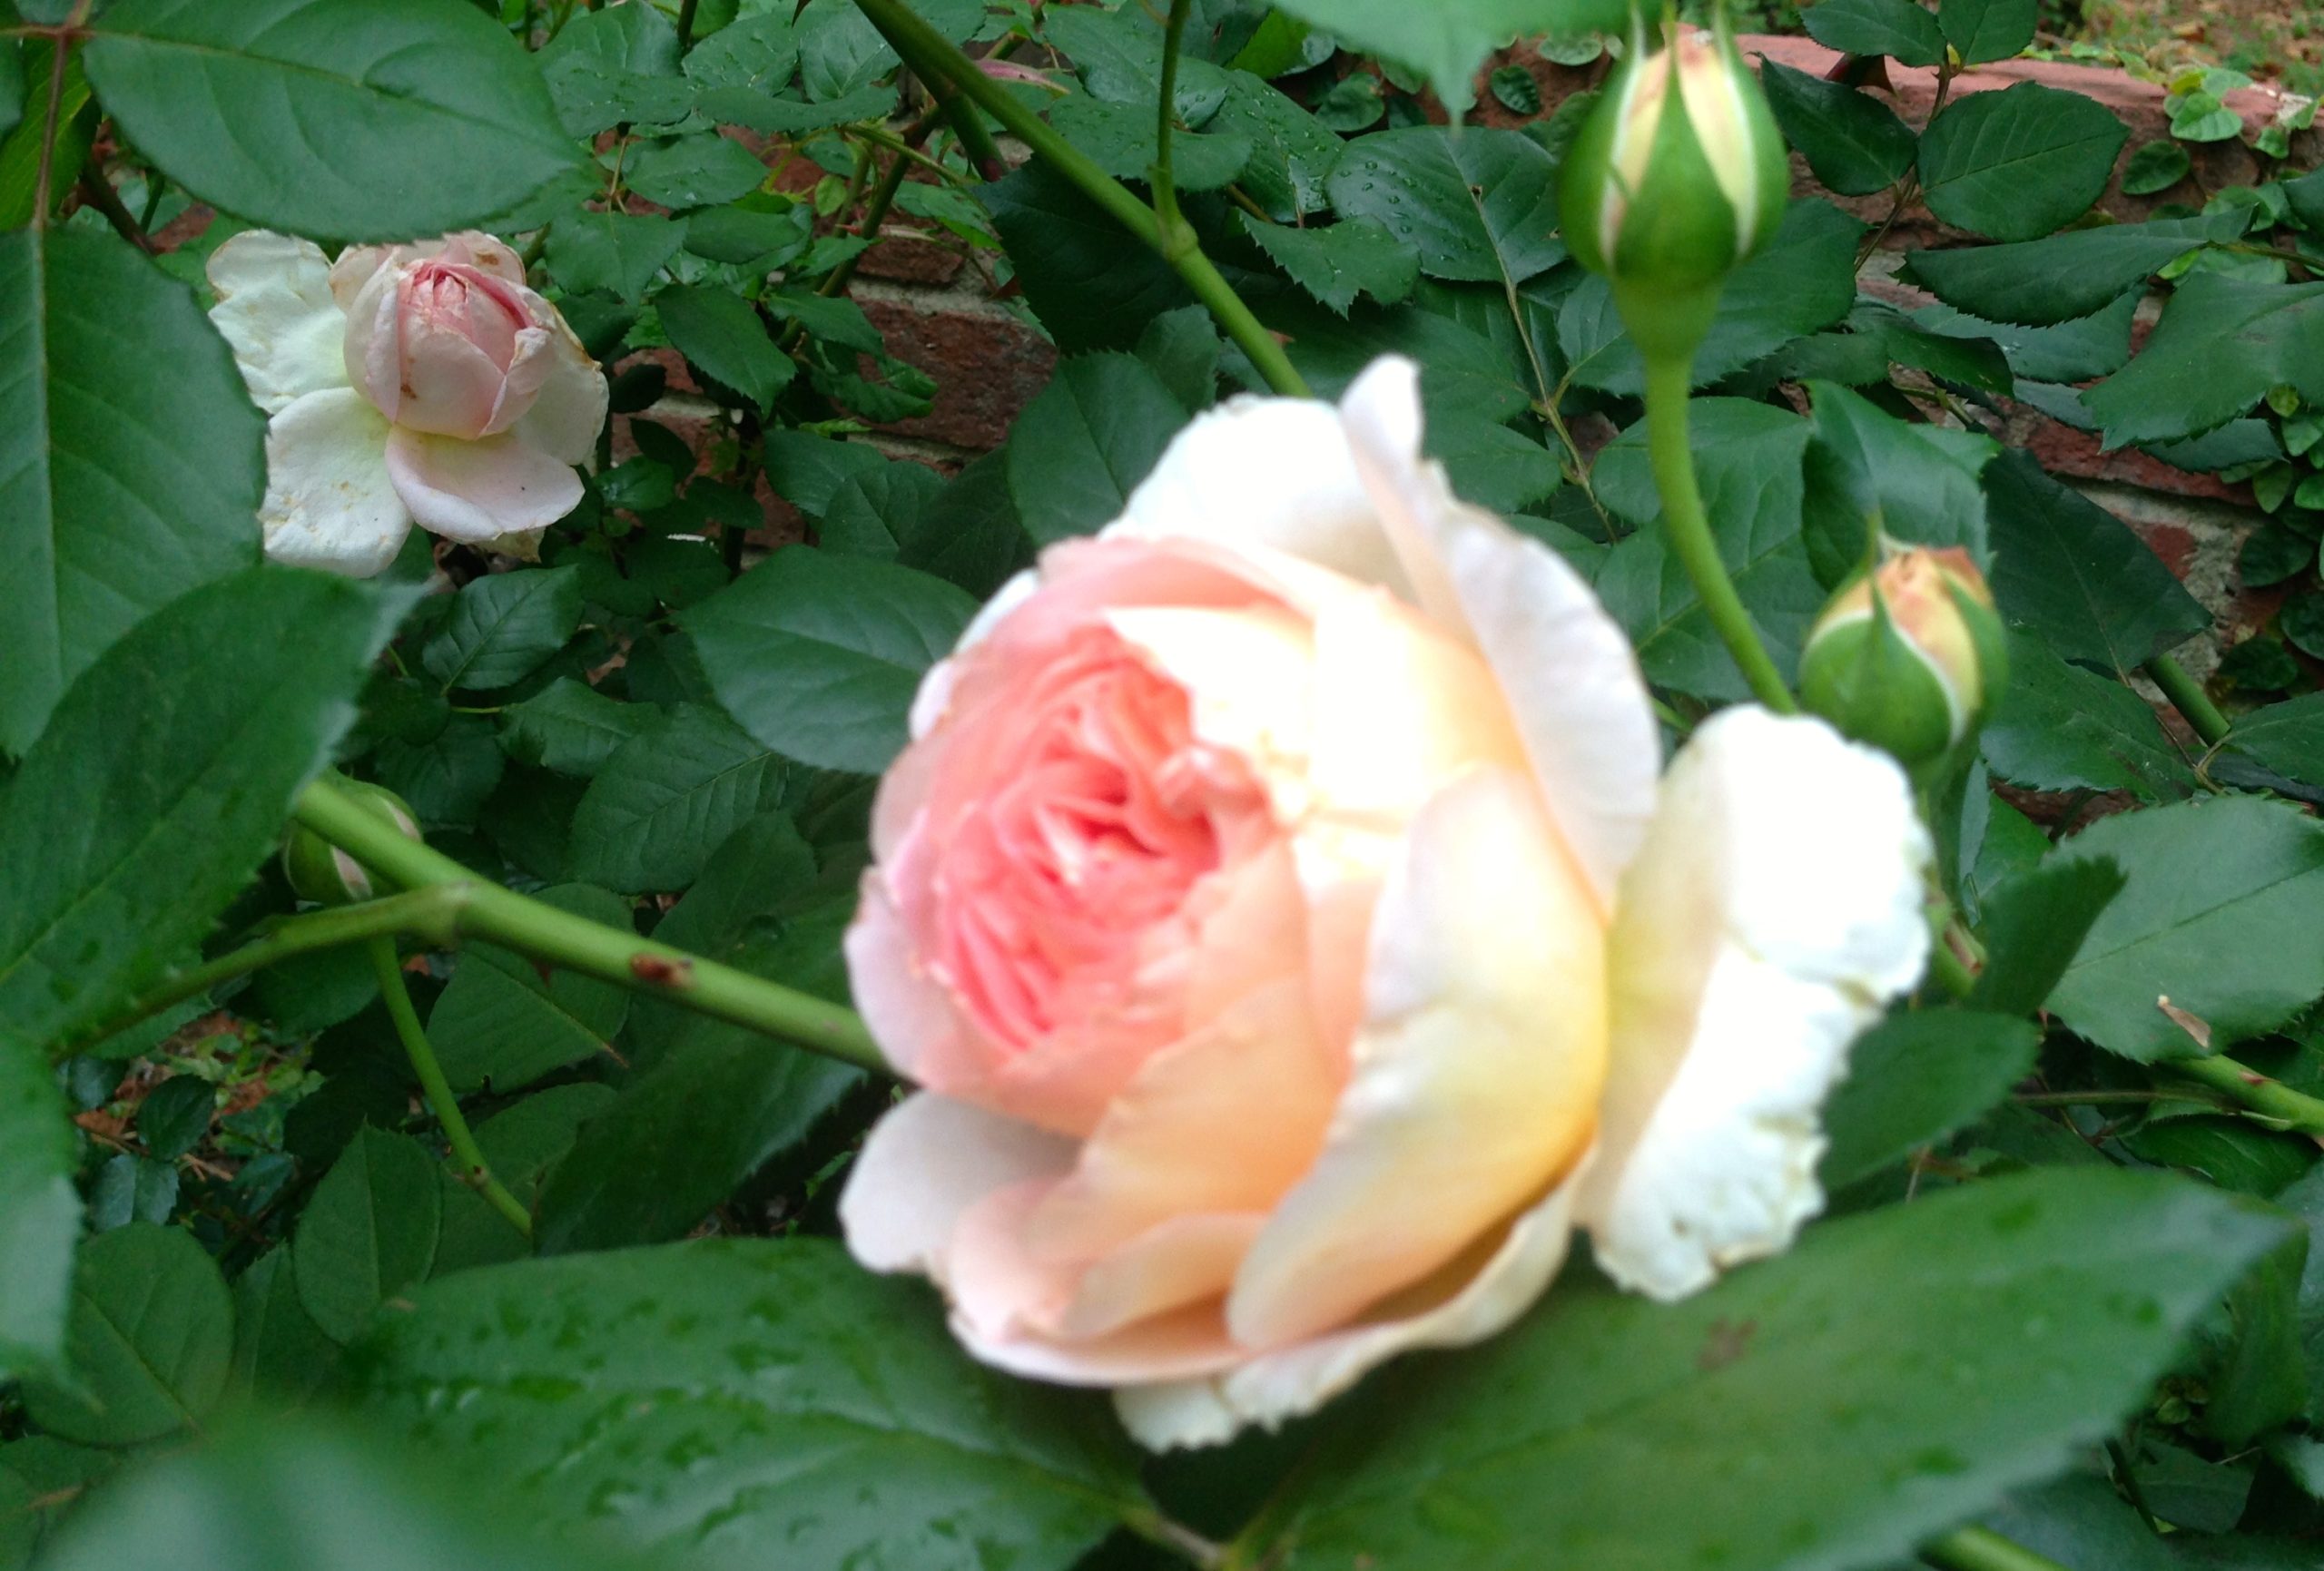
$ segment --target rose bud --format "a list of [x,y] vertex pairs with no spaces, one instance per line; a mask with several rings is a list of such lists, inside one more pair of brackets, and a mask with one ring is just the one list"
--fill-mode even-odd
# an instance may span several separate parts
[[[302,826],[294,824],[286,837],[282,863],[287,880],[300,898],[324,905],[341,905],[369,900],[377,892],[369,870],[347,852]],[[415,841],[425,840],[418,821],[409,805],[397,794],[379,785],[352,780],[344,782],[344,792]]]
[[1782,1250],[1820,1204],[1818,1110],[1857,1034],[1920,975],[1928,947],[1921,880],[1931,852],[1901,771],[1816,720],[1737,707],[1701,724],[1665,774],[1649,696],[1624,634],[1561,558],[1455,496],[1423,449],[1416,368],[1390,358],[1359,378],[1343,405],[1239,398],[1187,427],[1102,535],[1059,543],[998,595],[920,688],[908,746],[880,785],[861,907],[845,944],[854,999],[890,1063],[921,1087],[871,1133],[840,1207],[850,1249],[871,1268],[927,1273],[949,1297],[953,1332],[978,1359],[1028,1376],[1113,1389],[1130,1430],[1149,1446],[1204,1443],[1305,1412],[1401,1350],[1472,1343],[1512,1322],[1548,1286],[1580,1226],[1616,1281],[1663,1299],[1696,1291],[1730,1265]]
[[1911,548],[1893,554],[1873,572],[1857,577],[1837,593],[1809,632],[1800,663],[1801,702],[1850,736],[1881,748],[1911,768],[1935,761],[1968,739],[1997,698],[2007,673],[2004,632],[1987,584],[1966,552],[1959,548]]
[[1786,146],[1756,76],[1743,61],[1723,21],[1716,35],[1674,24],[1666,26],[1662,49],[1649,54],[1642,30],[1577,134],[1561,172],[1561,229],[1577,260],[1612,280],[1626,326],[1649,355],[1664,348],[1690,351],[1707,329],[1720,281],[1770,237],[1782,217],[1790,184]]
[[351,247],[332,263],[311,242],[257,230],[232,236],[210,259],[208,273],[220,299],[210,315],[231,346],[251,396],[268,415],[268,490],[260,513],[268,553],[280,560],[363,576],[391,562],[414,522],[444,537],[483,545],[538,531],[572,510],[583,495],[574,466],[590,457],[608,406],[606,380],[554,306],[527,287],[517,253],[492,237],[471,231],[418,245]]

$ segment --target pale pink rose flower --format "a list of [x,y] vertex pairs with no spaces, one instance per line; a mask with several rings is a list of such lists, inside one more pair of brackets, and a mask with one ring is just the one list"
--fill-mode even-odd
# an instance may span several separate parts
[[232,237],[212,255],[208,272],[220,298],[211,315],[232,347],[252,396],[269,415],[269,489],[261,513],[269,554],[279,559],[365,576],[391,562],[414,521],[444,537],[479,543],[535,533],[570,511],[583,494],[574,466],[587,460],[606,414],[605,378],[553,305],[526,286],[520,259],[497,239],[472,231],[415,245],[351,247],[332,263],[312,243],[257,230]]
[[1817,1207],[1818,1110],[1856,1036],[1922,972],[1926,837],[1896,766],[1817,722],[1736,708],[1700,726],[1666,774],[1646,690],[1625,638],[1560,557],[1454,497],[1422,449],[1415,370],[1395,359],[1369,370],[1341,405],[1241,398],[1196,421],[1100,537],[1059,545],[996,598],[920,691],[910,745],[882,781],[849,963],[858,1005],[892,1065],[921,1087],[872,1132],[841,1207],[851,1248],[873,1269],[926,1272],[947,1292],[955,1333],[979,1359],[1032,1377],[1110,1388],[1131,1430],[1151,1446],[1203,1443],[1307,1410],[1398,1350],[1473,1341],[1508,1324],[1548,1285],[1578,1224],[1618,1281],[1663,1298],[1697,1291],[1728,1265],[1782,1250]]

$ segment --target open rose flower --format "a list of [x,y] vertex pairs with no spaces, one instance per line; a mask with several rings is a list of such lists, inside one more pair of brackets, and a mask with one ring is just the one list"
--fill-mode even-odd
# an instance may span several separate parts
[[249,390],[268,417],[269,483],[261,515],[268,553],[278,559],[359,576],[378,573],[392,560],[414,522],[446,538],[479,543],[540,530],[572,510],[583,493],[573,466],[588,457],[606,414],[607,388],[596,364],[552,305],[527,287],[518,257],[495,238],[471,231],[418,245],[351,247],[332,262],[312,242],[258,230],[231,237],[207,264],[219,299],[210,315],[231,346]]
[[1727,1265],[1781,1250],[1818,1206],[1819,1109],[1856,1036],[1922,973],[1926,839],[1897,767],[1814,721],[1734,708],[1701,725],[1664,775],[1648,694],[1623,634],[1561,559],[1456,497],[1422,449],[1414,368],[1392,359],[1373,367],[1341,405],[1244,398],[1195,422],[1102,536],[1059,545],[999,595],[920,691],[910,745],[881,785],[862,908],[846,943],[856,1000],[893,1065],[922,1087],[874,1129],[842,1203],[850,1246],[867,1266],[932,1276],[976,1357],[1023,1375],[1112,1389],[1130,1429],[1150,1446],[1203,1443],[1307,1410],[1401,1350],[1473,1342],[1511,1322],[1550,1282],[1578,1224],[1617,1280],[1660,1298],[1693,1292]]

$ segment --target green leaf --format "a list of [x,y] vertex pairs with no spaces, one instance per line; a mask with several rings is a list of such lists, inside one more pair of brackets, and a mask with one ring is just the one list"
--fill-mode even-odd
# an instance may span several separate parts
[[2123,370],[2083,393],[2083,403],[2102,426],[2109,450],[2127,443],[2175,439],[2211,429],[2250,411],[2277,386],[2290,386],[2310,402],[2324,403],[2324,282],[2291,285],[2249,281],[2211,272],[2195,272],[2181,280],[2144,348]]
[[1944,57],[1946,44],[1937,18],[1912,0],[1820,0],[1819,4],[1802,10],[1802,19],[1811,37],[1826,46],[1847,54],[1888,56],[1907,66],[1935,65]]
[[1942,34],[1965,65],[2013,58],[2033,44],[2039,16],[2039,0],[1941,0],[1936,15]]
[[2274,773],[2308,785],[2324,787],[2324,693],[2309,693],[2260,708],[2237,717],[2226,743]]
[[896,67],[901,60],[872,25],[846,0],[812,0],[796,19],[796,38],[800,54],[803,83],[810,97],[820,101],[838,99],[864,88]]
[[[475,1135],[494,1176],[529,1211],[535,1211],[547,1176],[571,1151],[585,1124],[604,1114],[618,1098],[611,1086],[581,1081],[538,1091],[475,1127]],[[439,1171],[443,1199],[443,1227],[430,1277],[525,1257],[532,1252],[532,1242],[493,1206],[447,1166]]]
[[625,123],[664,124],[684,120],[691,107],[693,93],[678,77],[679,54],[675,27],[652,5],[641,7],[610,7],[571,16],[541,51],[537,60],[567,134],[588,139]]
[[1038,158],[980,191],[1029,303],[1060,350],[1069,355],[1091,349],[1132,348],[1147,322],[1164,312],[1191,303],[1193,298],[1168,262]]
[[90,1192],[87,1219],[92,1232],[103,1232],[136,1222],[164,1223],[170,1221],[178,1200],[179,1182],[174,1166],[124,1152],[104,1162]]
[[[1049,123],[1056,132],[1116,179],[1144,182],[1149,179],[1157,153],[1155,113],[1148,103],[1122,103],[1078,94],[1059,101],[1049,112]],[[1177,132],[1172,139],[1174,184],[1182,191],[1215,191],[1234,182],[1253,155],[1256,148],[1248,138],[1234,133],[1214,134]]]
[[0,627],[0,753],[24,751],[65,690],[108,645],[144,617],[194,586],[257,564],[256,511],[264,485],[263,418],[251,405],[225,344],[205,319],[191,291],[111,235],[68,229],[0,235],[0,557],[10,563],[8,612]]
[[1324,227],[1299,228],[1258,221],[1246,213],[1239,215],[1243,229],[1293,280],[1314,298],[1344,317],[1360,292],[1389,306],[1409,297],[1419,278],[1418,257],[1375,219],[1362,218]]
[[2030,1021],[2002,1015],[1951,1009],[1896,1015],[1866,1033],[1850,1049],[1848,1075],[1835,1094],[1823,1117],[1831,1140],[1817,1170],[1818,1182],[1829,1192],[1866,1177],[1953,1133],[1997,1103],[2034,1067],[2042,1033]]
[[1327,181],[1331,200],[1344,220],[1373,218],[1418,255],[1420,270],[1431,277],[1519,285],[1564,259],[1567,248],[1556,235],[1556,164],[1540,145],[1514,130],[1470,127],[1456,133],[1441,127],[1421,126],[1380,132],[1351,142]]
[[118,1447],[154,1439],[199,1423],[222,1394],[231,1352],[233,1304],[216,1264],[190,1233],[173,1227],[137,1222],[93,1237],[82,1246],[74,1279],[68,1334],[69,1376],[28,1378],[22,1391],[31,1419],[49,1434],[86,1444]]
[[[2070,383],[2089,381],[2122,368],[2131,357],[2132,329],[2142,295],[2127,289],[2112,303],[2090,315],[2042,328],[1990,321],[1938,303],[1912,311],[1910,319],[1929,331],[1986,339],[2000,347],[2011,370],[2019,378],[2036,382]],[[2078,396],[2069,390],[2064,396],[2070,401]]]
[[230,1399],[240,1402],[270,1399],[288,1406],[311,1396],[338,1365],[340,1350],[314,1322],[300,1298],[290,1247],[277,1246],[251,1265],[234,1283],[235,1336],[228,1391]]
[[217,1103],[216,1087],[195,1074],[179,1074],[154,1085],[137,1106],[136,1133],[151,1155],[162,1162],[171,1162],[191,1151],[205,1134]]
[[2231,1116],[2201,1114],[2152,1120],[2122,1136],[2122,1144],[2141,1160],[2185,1171],[2223,1189],[2264,1199],[2303,1175],[2319,1160],[2315,1143],[2308,1137],[2260,1128]]
[[197,198],[257,224],[347,241],[391,241],[455,230],[509,209],[578,163],[579,152],[562,128],[537,65],[504,30],[472,6],[350,0],[113,0],[96,17],[85,56],[89,77],[126,140]]
[[560,678],[540,692],[503,711],[500,720],[500,745],[508,755],[521,762],[584,780],[595,774],[623,744],[661,722],[660,712],[650,705],[619,702],[574,678]]
[[[517,1089],[551,1072],[606,1052],[627,1015],[630,995],[620,985],[561,969],[547,975],[527,957],[490,944],[468,945],[451,979],[430,1011],[427,1027],[448,1080],[463,1093],[487,1086],[500,1094]],[[537,897],[556,908],[623,931],[633,927],[628,904],[600,889],[575,884],[550,888]]]
[[799,52],[790,16],[783,11],[772,11],[743,17],[696,44],[684,58],[684,75],[705,88],[744,88],[765,93],[776,93],[788,85],[798,68]]
[[30,1044],[0,1032],[0,1150],[8,1154],[0,1165],[0,1279],[10,1284],[0,1299],[0,1379],[51,1368],[64,1346],[74,1249],[80,1234],[82,1204],[72,1181],[78,1156],[73,1124],[47,1058]]
[[367,1126],[359,1131],[317,1187],[300,1220],[290,1248],[300,1301],[320,1330],[343,1344],[359,1334],[383,1303],[426,1278],[438,1249],[441,1214],[438,1163],[413,1140]]
[[[955,1347],[931,1299],[916,1284],[869,1275],[832,1242],[799,1240],[701,1242],[532,1262],[463,1273],[419,1290],[413,1311],[389,1319],[364,1351],[359,1380],[367,1409],[458,1468],[497,1479],[504,1507],[552,1531],[684,1549],[690,1563],[714,1567],[761,1566],[774,1543],[787,1563],[883,1571],[964,1564],[1063,1571],[1108,1534],[1137,1497],[1131,1458],[1100,1400],[981,1370]],[[2222,1252],[2257,1224],[2229,1227]]]
[[1444,466],[1456,494],[1472,504],[1505,515],[1516,513],[1549,496],[1562,482],[1559,459],[1531,436],[1465,411],[1456,411],[1433,417],[1426,430],[1426,452]]
[[1990,557],[1986,508],[1976,480],[1994,444],[1938,427],[1902,421],[1852,391],[1827,383],[1810,383],[1816,437],[1807,459],[1806,530],[1810,558],[1819,582],[1831,588],[1861,565],[1872,550],[1874,536],[1916,545],[1965,549],[1981,565]]
[[2128,133],[2122,122],[2093,98],[2024,81],[2004,91],[1974,93],[1949,104],[1933,120],[1921,138],[1919,162],[1925,199],[1932,213],[1946,222],[2002,241],[2023,241],[2048,234],[2086,211],[2102,192]]
[[548,229],[546,255],[550,274],[564,289],[608,292],[630,301],[641,299],[660,271],[685,241],[686,225],[665,217],[581,210],[560,216]]
[[[1068,57],[1091,94],[1098,98],[1142,108],[1150,122],[1159,95],[1165,38],[1162,14],[1137,7],[1059,9],[1042,15],[1042,31],[1047,42]],[[1187,50],[1181,59],[1175,84],[1174,105],[1179,119],[1189,126],[1204,125],[1224,98],[1226,87],[1223,71]]]
[[714,88],[701,93],[697,105],[705,115],[720,123],[737,124],[770,135],[798,136],[840,125],[884,121],[894,110],[897,99],[895,88],[874,86],[856,90],[827,102],[807,103],[786,98],[772,98],[741,88]]
[[679,285],[661,291],[655,302],[671,343],[703,372],[743,396],[763,415],[796,374],[796,363],[773,343],[763,321],[750,303],[728,290]]
[[1052,380],[1021,413],[1006,448],[1009,489],[1026,530],[1039,545],[1093,532],[1121,516],[1128,496],[1152,469],[1187,414],[1153,371],[1132,355],[1110,353],[1071,358],[1060,363]]
[[2142,1062],[2187,1054],[2197,1045],[2157,1004],[2159,997],[2209,1024],[2221,1048],[2278,1026],[2324,992],[2324,948],[2312,940],[2324,927],[2324,827],[2286,804],[2256,798],[2225,798],[2103,819],[2065,844],[2063,856],[2112,858],[2125,876],[2125,889],[2102,912],[2046,1005],[2069,1027],[2113,1052]]
[[1340,138],[1291,98],[1246,70],[1230,72],[1226,97],[1210,123],[1212,131],[1238,134],[1251,142],[1255,150],[1239,180],[1244,190],[1277,222],[1293,223],[1330,205],[1325,182],[1344,147]]
[[1381,55],[1426,77],[1443,104],[1457,116],[1474,103],[1472,80],[1488,55],[1517,36],[1549,34],[1563,37],[1587,32],[1621,33],[1630,12],[1619,0],[1435,0],[1422,5],[1404,0],[1277,0],[1276,10],[1329,32],[1345,49]]
[[693,636],[718,701],[752,736],[787,757],[817,767],[875,773],[885,768],[906,741],[906,718],[921,674],[955,643],[977,608],[970,596],[940,579],[894,565],[799,547],[783,548],[681,619]]
[[781,801],[786,769],[782,760],[713,708],[684,704],[664,725],[624,743],[596,773],[574,815],[567,868],[574,878],[628,893],[682,889],[694,881],[719,844],[743,823]]
[[[2294,1233],[2237,1283],[2227,1298],[2229,1325],[2206,1381],[2209,1398],[2202,1413],[2201,1431],[2230,1450],[2240,1449],[2263,1433],[2299,1416],[2309,1404],[2309,1391],[2298,1303],[2299,1287],[2310,1243],[2304,1230]],[[2237,1134],[2265,1139],[2303,1164],[2312,1164],[2317,1154],[2311,1143],[2302,1152],[2298,1138],[2230,1124]],[[2284,1186],[2278,1183],[2261,1193],[2272,1195]],[[2173,1125],[2156,1124],[2151,1129],[2158,1133]]]
[[741,205],[704,208],[689,214],[680,231],[686,251],[718,261],[753,269],[771,268],[802,251],[812,239],[812,206],[802,203],[773,211]]
[[2019,632],[2009,639],[2010,683],[1981,736],[1982,755],[1994,774],[2014,784],[2044,790],[2129,791],[2149,803],[2185,797],[2195,788],[2194,777],[2144,701],[2121,682],[2067,663],[2032,635]]
[[100,1019],[194,946],[261,860],[275,849],[296,791],[322,767],[355,717],[354,699],[404,600],[348,580],[281,568],[254,568],[193,591],[139,624],[82,675],[0,796],[0,1027],[42,1046]]
[[2236,239],[2248,222],[2248,212],[2222,213],[2079,230],[2004,246],[1984,246],[1909,252],[1905,275],[1960,310],[1989,320],[2043,326],[2075,319],[2102,310],[2147,278],[2201,245]]
[[924,465],[908,460],[891,462],[847,479],[833,496],[818,537],[823,549],[898,561],[905,541],[919,539],[922,519],[945,484],[943,477]]
[[2133,150],[2124,165],[2120,182],[2124,195],[2152,195],[2165,191],[2186,177],[2191,171],[2191,159],[2184,144],[2169,137],[2147,142]]
[[0,45],[0,136],[13,130],[21,121],[25,105],[26,87],[23,41],[11,39]]
[[1979,931],[1989,956],[1968,1001],[1974,1007],[2019,1016],[2030,1015],[2042,1006],[2079,951],[2093,923],[2123,888],[2125,876],[2112,861],[2102,857],[2071,855],[2053,858],[2004,880],[1983,898]]
[[484,803],[500,782],[507,761],[497,742],[492,721],[480,715],[455,714],[438,733],[423,742],[382,741],[372,753],[372,771],[378,781],[404,798],[424,826],[472,827]]
[[1465,1354],[1404,1364],[1344,1405],[1244,1552],[1252,1562],[1280,1552],[1285,1571],[1353,1565],[1359,1555],[1409,1571],[1571,1566],[1600,1571],[1666,1571],[1670,1566],[1833,1567],[1887,1565],[2015,1486],[2047,1478],[2139,1401],[2175,1353],[2187,1325],[2284,1232],[2278,1220],[2193,1184],[2093,1167],[1995,1180],[1816,1227],[1789,1255],[1753,1266],[1675,1305],[1568,1281],[1521,1326]]
[[634,142],[623,165],[623,177],[629,188],[647,200],[675,211],[730,202],[759,188],[767,177],[768,169],[740,142],[711,133],[699,133],[657,141]]
[[582,585],[577,567],[524,569],[474,579],[459,591],[441,628],[421,652],[422,664],[448,692],[457,689],[487,691],[510,686],[530,674],[566,643],[578,627],[582,607]]
[[842,484],[851,476],[884,467],[890,461],[874,447],[796,430],[780,429],[767,432],[763,437],[768,478],[776,494],[810,515],[821,518]]
[[1991,587],[2004,618],[2032,627],[2058,654],[2128,675],[2154,655],[2209,629],[2212,619],[2142,540],[2108,511],[2048,475],[2029,453],[2014,449],[1985,468],[1984,481],[1993,561]]
[[1887,189],[1913,170],[1918,139],[1888,106],[1853,86],[1816,77],[1762,56],[1760,80],[1786,139],[1806,157],[1819,182],[1843,195],[1866,195]]
[[925,510],[917,515],[911,533],[898,539],[898,563],[943,578],[980,599],[990,595],[1027,562],[1029,543],[1008,488],[1005,449],[977,459],[935,496]]

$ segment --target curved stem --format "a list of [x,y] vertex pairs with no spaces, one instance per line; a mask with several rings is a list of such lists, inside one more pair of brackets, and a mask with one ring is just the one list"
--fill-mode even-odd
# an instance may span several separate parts
[[2286,1128],[2324,1141],[2324,1100],[2299,1093],[2236,1060],[2221,1055],[2164,1060],[2156,1067],[2218,1092],[2257,1116],[2281,1124]]
[[1192,0],[1172,0],[1166,25],[1157,116],[1156,153],[1152,172],[1154,208],[1166,240],[1175,239],[1175,232],[1185,225],[1177,205],[1173,169],[1173,140],[1175,130],[1175,92],[1185,30]]
[[2229,721],[2211,699],[2204,688],[2169,654],[2158,654],[2147,663],[2146,669],[2164,695],[2184,718],[2206,745],[2215,747],[2224,741],[2231,728]]
[[1974,1526],[1959,1528],[1924,1546],[1920,1553],[1925,1561],[1945,1571],[2067,1571],[2058,1563],[1988,1529]]
[[1662,523],[1669,543],[1689,576],[1710,622],[1759,702],[1780,714],[1795,712],[1793,697],[1755,629],[1720,557],[1696,481],[1688,432],[1690,357],[1669,354],[1646,356],[1645,395],[1649,459],[1662,503]]
[[1150,208],[1008,93],[900,0],[854,0],[857,7],[926,81],[947,81],[975,105],[986,112],[1135,236],[1153,247],[1170,264],[1275,391],[1294,398],[1313,395],[1278,343],[1202,250],[1189,226],[1166,226]]
[[369,940],[368,948],[383,1000],[422,1090],[444,1130],[458,1166],[461,1179],[474,1187],[527,1238],[532,1236],[531,1214],[494,1176],[428,1043],[402,977],[393,937],[381,936]]
[[862,1020],[853,1011],[718,963],[600,924],[508,890],[417,841],[413,841],[324,778],[305,788],[294,810],[299,822],[354,856],[385,879],[409,889],[454,885],[466,891],[459,918],[460,932],[497,943],[544,962],[636,989],[704,1014],[776,1036],[815,1053],[883,1073],[888,1067]]

